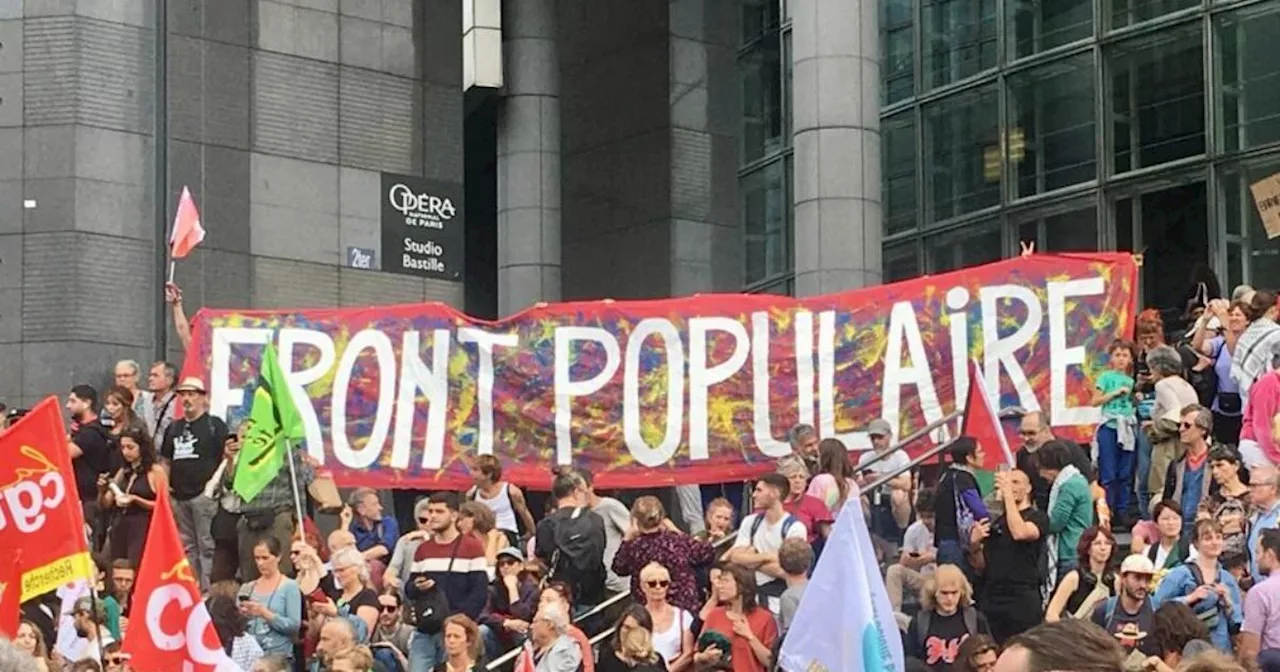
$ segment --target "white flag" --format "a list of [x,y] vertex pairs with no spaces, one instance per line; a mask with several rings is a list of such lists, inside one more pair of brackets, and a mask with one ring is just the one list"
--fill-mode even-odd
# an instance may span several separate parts
[[902,641],[879,569],[864,520],[859,498],[853,496],[841,510],[781,648],[780,665],[786,672],[903,672],[905,664]]

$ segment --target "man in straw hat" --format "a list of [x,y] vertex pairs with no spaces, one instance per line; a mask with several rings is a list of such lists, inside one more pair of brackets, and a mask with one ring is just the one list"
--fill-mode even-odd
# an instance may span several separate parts
[[208,588],[213,563],[214,543],[211,531],[211,524],[218,505],[202,492],[223,459],[223,447],[229,430],[221,419],[209,415],[207,393],[202,381],[195,377],[187,377],[175,388],[184,416],[170,425],[166,431],[160,449],[161,456],[169,467],[173,510],[187,556],[203,590]]
[[1137,650],[1144,656],[1159,655],[1158,646],[1154,639],[1145,637],[1154,628],[1154,609],[1149,595],[1154,569],[1152,561],[1142,554],[1132,554],[1123,561],[1120,571],[1120,593],[1106,600],[1095,608],[1091,620],[1115,636],[1128,652]]

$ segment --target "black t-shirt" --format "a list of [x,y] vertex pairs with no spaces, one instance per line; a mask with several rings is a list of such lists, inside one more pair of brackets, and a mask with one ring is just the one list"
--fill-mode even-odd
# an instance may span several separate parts
[[348,607],[346,612],[352,615],[356,615],[360,607],[370,607],[380,612],[381,608],[377,595],[372,589],[367,588],[360,591],[348,601],[341,600],[341,589],[339,589],[339,596],[333,599],[341,612],[344,606]]
[[984,545],[987,568],[986,585],[988,590],[994,589],[998,592],[1007,592],[1011,589],[1026,588],[1038,588],[1043,580],[1043,573],[1047,568],[1044,547],[1049,530],[1049,518],[1044,512],[1032,506],[1020,511],[1024,521],[1035,525],[1040,531],[1040,537],[1032,541],[1016,541],[1009,532],[1007,516],[1000,516],[991,527],[991,533]]
[[964,607],[949,616],[942,616],[933,611],[929,617],[930,621],[927,632],[921,634],[918,629],[921,620],[919,615],[912,620],[904,641],[907,655],[921,660],[935,672],[950,672],[957,657],[960,644],[971,634],[990,634],[990,628],[986,617],[980,612],[976,613],[976,632],[970,633],[964,621]]
[[73,469],[81,502],[97,502],[97,479],[100,474],[109,473],[112,465],[111,450],[111,443],[108,430],[96,419],[91,422],[82,424],[72,436],[72,440],[80,449],[83,455],[73,460]]
[[167,429],[161,450],[161,456],[170,463],[170,481],[174,499],[182,501],[193,499],[201,493],[222,460],[227,429],[223,421],[206,413],[192,422],[184,418],[174,421]]
[[[1104,601],[1094,609],[1091,620],[1095,624],[1113,634],[1119,632],[1126,623],[1137,622],[1140,632],[1148,633],[1146,637],[1139,641],[1137,649],[1147,656],[1160,656],[1159,646],[1154,636],[1154,611],[1149,598],[1144,603],[1137,614],[1129,614],[1119,602],[1119,597],[1114,597]],[[1114,614],[1110,611],[1114,605]]]

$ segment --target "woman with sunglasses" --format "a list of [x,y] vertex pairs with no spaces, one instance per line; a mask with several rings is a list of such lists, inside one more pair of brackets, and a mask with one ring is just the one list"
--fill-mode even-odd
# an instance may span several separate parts
[[521,552],[512,546],[499,551],[496,557],[496,578],[490,583],[488,603],[480,618],[483,632],[489,640],[485,645],[492,651],[504,650],[521,643],[524,639],[537,607],[538,595],[538,583],[533,574],[524,570],[525,565]]
[[652,620],[652,646],[665,662],[669,672],[680,672],[690,665],[695,650],[695,642],[692,629],[694,619],[690,612],[670,604],[667,599],[671,581],[669,571],[657,562],[646,565],[640,572],[640,580],[645,599],[644,606]]
[[247,631],[256,639],[265,654],[282,656],[291,661],[294,654],[293,640],[297,637],[302,621],[302,594],[297,582],[281,574],[280,567],[282,549],[279,540],[271,536],[264,536],[253,548],[254,561],[260,577],[242,586],[238,596],[240,613],[247,619]]

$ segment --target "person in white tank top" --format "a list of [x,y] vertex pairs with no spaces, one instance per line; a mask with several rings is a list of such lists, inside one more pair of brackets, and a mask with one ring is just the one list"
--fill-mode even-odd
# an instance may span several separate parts
[[488,507],[494,514],[497,529],[501,530],[507,535],[513,546],[518,546],[521,523],[526,534],[531,534],[535,528],[535,522],[528,508],[522,491],[515,485],[502,481],[502,468],[498,458],[490,454],[477,457],[472,468],[472,478],[475,486],[468,494],[469,498]]
[[652,642],[655,652],[659,653],[667,663],[668,672],[678,672],[692,668],[692,659],[695,652],[695,644],[692,632],[693,616],[687,611],[670,604],[666,599],[671,582],[669,571],[661,564],[653,561],[640,571],[640,583],[645,599],[645,608],[653,619]]

